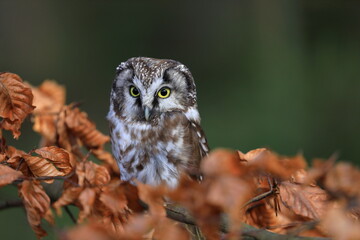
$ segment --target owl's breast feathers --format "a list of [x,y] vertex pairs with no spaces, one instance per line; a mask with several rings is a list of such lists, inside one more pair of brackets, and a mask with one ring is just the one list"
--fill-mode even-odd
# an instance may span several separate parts
[[111,133],[113,153],[118,163],[120,170],[122,179],[127,181],[135,178],[140,181],[146,183],[156,185],[164,182],[171,186],[176,186],[181,173],[184,172],[194,177],[200,176],[199,165],[201,160],[208,152],[208,147],[205,135],[199,124],[199,121],[195,121],[182,112],[169,112],[163,114],[156,126],[146,122],[141,122],[127,121],[109,113],[108,118],[111,125]]

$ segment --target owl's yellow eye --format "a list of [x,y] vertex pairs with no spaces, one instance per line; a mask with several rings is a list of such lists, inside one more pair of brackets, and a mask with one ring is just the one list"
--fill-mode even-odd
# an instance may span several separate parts
[[129,90],[130,91],[130,95],[134,97],[139,97],[140,93],[138,89],[134,86],[131,86]]
[[164,87],[160,89],[157,94],[158,96],[158,97],[162,98],[166,98],[170,96],[171,91],[170,88],[166,87]]

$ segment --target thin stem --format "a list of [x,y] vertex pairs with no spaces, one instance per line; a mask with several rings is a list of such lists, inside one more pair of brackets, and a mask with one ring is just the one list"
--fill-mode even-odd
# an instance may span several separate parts
[[65,211],[69,216],[75,225],[77,222],[77,221],[75,217],[71,211],[68,206],[64,206]]

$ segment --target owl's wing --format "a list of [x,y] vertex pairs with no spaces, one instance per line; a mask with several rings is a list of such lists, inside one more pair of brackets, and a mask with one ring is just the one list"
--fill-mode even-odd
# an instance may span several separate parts
[[193,134],[196,134],[196,136],[194,136],[194,139],[197,139],[199,151],[200,151],[200,155],[201,159],[208,155],[209,151],[208,143],[206,138],[205,134],[200,125],[194,122],[191,122],[191,125],[193,129]]
[[202,180],[202,176],[200,170],[200,163],[203,158],[208,155],[209,151],[209,149],[207,141],[205,134],[200,125],[194,122],[191,122],[191,124],[190,128],[192,137],[193,151],[192,156],[193,166],[188,169],[189,171],[189,175],[190,175],[196,179],[201,180]]

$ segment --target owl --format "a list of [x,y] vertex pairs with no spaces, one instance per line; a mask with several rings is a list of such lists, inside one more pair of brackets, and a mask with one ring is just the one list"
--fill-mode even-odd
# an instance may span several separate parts
[[194,178],[199,179],[201,175],[199,168],[200,161],[207,154],[209,150],[206,138],[200,124],[200,117],[197,107],[196,88],[194,80],[188,68],[179,62],[167,59],[157,59],[145,57],[134,57],[120,64],[116,70],[116,76],[113,82],[110,99],[110,108],[107,118],[110,124],[110,131],[113,154],[119,166],[121,179],[125,181],[131,181],[135,179],[146,184],[157,185],[164,183],[171,187],[177,187],[180,175],[184,173]]

